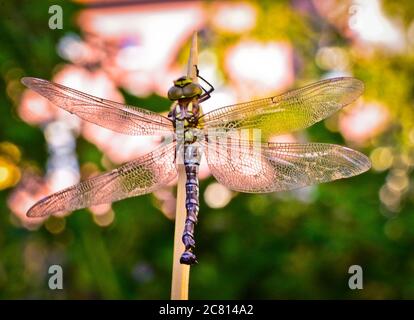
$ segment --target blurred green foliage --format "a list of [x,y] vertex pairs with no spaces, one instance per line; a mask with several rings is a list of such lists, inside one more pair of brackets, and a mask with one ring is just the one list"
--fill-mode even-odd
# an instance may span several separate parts
[[[379,201],[379,190],[384,185],[388,172],[370,172],[354,178],[318,186],[312,190],[313,203],[300,202],[289,193],[278,195],[237,195],[226,208],[214,210],[208,207],[201,197],[200,220],[196,233],[198,244],[197,253],[201,263],[191,269],[190,297],[195,299],[290,298],[351,298],[355,299],[414,298],[414,210],[412,188],[405,194],[399,212],[388,212]],[[124,200],[113,205],[116,216],[114,223],[105,229],[96,225],[89,211],[82,210],[65,218],[65,230],[55,236],[44,227],[32,232],[15,225],[7,204],[9,189],[0,192],[0,298],[102,299],[156,299],[169,297],[172,259],[173,223],[164,217],[151,195]],[[294,9],[290,1],[263,1],[258,14],[258,25],[248,36],[260,39],[281,39],[291,42],[302,62],[298,75],[299,82],[320,77],[324,72],[314,62],[321,31],[329,36],[330,44],[343,47],[350,52],[354,75],[366,82],[366,97],[384,102],[390,112],[393,122],[388,131],[373,140],[367,148],[366,153],[379,146],[391,146],[397,154],[410,154],[413,145],[408,138],[414,122],[414,54],[410,53],[389,55],[379,51],[367,58],[355,54],[350,45],[330,24],[324,23],[322,27],[305,14]],[[49,78],[62,60],[56,55],[56,43],[68,31],[78,32],[73,19],[80,6],[64,1],[46,1],[1,1],[0,16],[0,141],[11,141],[22,150],[22,163],[31,162],[44,171],[47,154],[42,131],[23,122],[15,112],[20,98],[6,94],[6,85],[25,75]],[[55,292],[48,289],[46,265],[61,264],[64,270],[64,290]],[[407,24],[413,21],[413,6],[411,1],[386,1],[385,7],[391,15],[402,15]],[[310,140],[346,144],[340,134],[328,131],[322,123],[308,130]],[[50,31],[47,27],[48,7],[53,4],[64,5],[64,30]],[[100,166],[101,153],[97,148],[80,138],[78,149],[80,162],[92,161]],[[364,268],[364,289],[352,291],[348,287],[348,268],[355,263]],[[216,50],[219,57],[223,57],[225,47],[239,39],[229,34],[215,34],[207,44]],[[148,106],[169,105],[165,98],[153,96],[147,101],[139,101]],[[201,195],[212,178],[201,182]],[[133,104],[139,100],[126,94],[127,101]]]

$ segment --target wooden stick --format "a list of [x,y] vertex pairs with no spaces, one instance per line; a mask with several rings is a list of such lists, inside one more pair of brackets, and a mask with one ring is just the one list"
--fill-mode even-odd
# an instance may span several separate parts
[[[173,265],[172,276],[171,299],[174,300],[188,300],[188,293],[190,266],[179,263],[180,258],[185,249],[182,239],[186,216],[186,209],[185,205],[186,195],[185,189],[186,177],[184,164],[178,164],[178,174],[177,195],[176,212],[175,223],[174,244]],[[194,33],[193,35],[187,69],[187,76],[191,77],[195,83],[197,81],[196,72],[194,65],[198,65],[198,56],[197,33]]]

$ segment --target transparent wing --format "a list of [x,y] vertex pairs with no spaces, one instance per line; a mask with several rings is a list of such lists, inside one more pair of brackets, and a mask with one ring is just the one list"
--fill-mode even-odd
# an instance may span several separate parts
[[51,195],[41,200],[28,210],[27,216],[32,217],[39,217],[62,211],[71,211],[99,204],[114,202],[126,198],[146,194],[151,192],[158,188],[167,184],[173,180],[177,174],[175,163],[175,143],[171,143],[161,147],[146,155],[124,165],[112,171],[84,181],[78,184]]
[[367,171],[371,165],[369,159],[361,153],[351,149],[337,145],[320,143],[299,144],[289,143],[265,143],[237,140],[233,139],[231,142],[214,144],[210,142],[206,146],[206,155],[210,170],[215,178],[224,185],[236,191],[252,193],[260,193],[289,190],[311,185],[354,176]]
[[75,114],[84,120],[117,132],[130,135],[165,135],[173,132],[173,126],[171,121],[167,118],[151,111],[131,106],[92,96],[68,87],[37,78],[26,77],[22,79],[22,83],[46,98],[59,107],[71,113]]
[[343,107],[357,99],[363,91],[364,87],[363,82],[357,79],[349,77],[344,77],[340,78],[334,78],[320,81],[302,88],[296,89],[280,95],[259,100],[223,107],[207,113],[200,118],[200,122],[205,130],[227,131],[243,129],[260,129],[263,140],[265,140],[271,135],[281,134],[305,128],[331,115]]

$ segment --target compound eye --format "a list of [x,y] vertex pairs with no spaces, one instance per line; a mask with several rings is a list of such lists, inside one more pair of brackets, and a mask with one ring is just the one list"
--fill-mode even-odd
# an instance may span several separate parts
[[177,100],[183,97],[183,89],[178,87],[171,87],[168,92],[168,98],[173,101]]
[[202,93],[202,89],[196,84],[192,83],[187,85],[183,88],[183,92],[186,97],[192,97],[203,94]]

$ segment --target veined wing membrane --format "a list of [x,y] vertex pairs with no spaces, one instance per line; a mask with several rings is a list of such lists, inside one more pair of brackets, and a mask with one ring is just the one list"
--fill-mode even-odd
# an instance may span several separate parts
[[26,77],[22,79],[22,83],[28,87],[49,100],[57,106],[71,113],[75,114],[84,120],[117,132],[130,135],[165,135],[173,132],[173,124],[168,118],[151,111],[127,105],[96,97],[59,84],[36,78]]
[[170,182],[177,176],[177,172],[175,164],[175,142],[160,147],[148,154],[126,164],[112,171],[92,178],[84,181],[78,184],[51,195],[39,201],[32,207],[28,211],[27,216],[32,217],[38,217],[45,216],[62,211],[71,211],[99,204],[108,203],[120,200],[126,198],[150,193],[162,186],[166,185]]
[[358,98],[363,91],[364,87],[363,82],[357,79],[349,77],[342,77],[323,80],[315,83],[280,95],[263,99],[228,106],[217,109],[207,113],[200,118],[200,122],[206,131],[209,130],[227,131],[243,129],[261,129],[262,140],[266,140],[272,135],[281,134],[306,128],[319,121],[331,115],[343,107],[349,104]]
[[299,144],[291,143],[264,143],[234,139],[230,142],[220,144],[206,143],[206,154],[210,170],[215,178],[222,184],[236,191],[252,193],[261,193],[290,190],[302,187],[349,177],[357,175],[368,170],[371,164],[368,158],[361,153],[351,149],[337,145],[320,143]]

